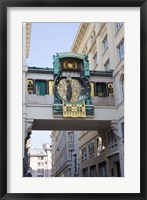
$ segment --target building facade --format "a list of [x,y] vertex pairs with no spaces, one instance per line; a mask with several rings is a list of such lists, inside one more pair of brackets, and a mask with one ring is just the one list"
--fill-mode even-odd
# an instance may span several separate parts
[[50,177],[51,175],[51,158],[50,149],[46,146],[48,145],[44,144],[42,149],[30,149],[29,156],[30,166],[32,169],[32,177]]
[[[117,23],[82,23],[80,27],[77,35],[73,43],[71,50],[72,52],[83,53],[87,54],[89,59],[90,66],[90,70],[100,71],[104,71],[106,72],[112,70],[112,85],[110,85],[109,90],[114,98],[114,102],[117,109],[118,114],[118,118],[111,122],[109,127],[107,127],[101,131],[99,129],[94,131],[84,131],[80,132],[79,143],[80,153],[81,157],[80,162],[80,168],[81,176],[124,176],[124,23],[121,22]],[[103,97],[106,96],[105,79],[103,79],[101,85],[96,83],[100,80],[98,76],[96,80],[91,81],[91,96],[98,96],[104,100]]]
[[[57,54],[54,58],[54,63],[53,68],[28,67],[25,62],[29,52],[30,24],[28,23],[24,25],[24,38],[24,51],[23,74],[23,130],[24,150],[24,161],[28,160],[28,154],[30,147],[30,140],[31,130],[54,130],[52,133],[52,176],[83,176],[124,176],[124,23],[81,23],[78,32],[71,48],[71,52]],[[68,132],[74,134],[75,142],[74,147],[68,142]],[[66,94],[70,81],[73,91],[68,94]],[[86,92],[82,100],[82,104],[79,104],[83,88]],[[63,85],[66,79],[66,86]],[[60,131],[65,129],[70,131]],[[80,163],[76,162],[80,159]],[[73,93],[75,96],[73,99]],[[60,89],[60,84],[62,89]]]
[[76,131],[52,131],[52,136],[51,134],[52,140],[52,176],[57,177],[75,177],[79,176],[79,153],[78,136],[78,132]]

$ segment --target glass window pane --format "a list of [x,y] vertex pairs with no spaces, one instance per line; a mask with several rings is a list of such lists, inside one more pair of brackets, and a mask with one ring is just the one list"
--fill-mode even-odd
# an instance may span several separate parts
[[46,85],[44,81],[36,81],[36,94],[39,95],[45,95],[46,94],[45,89],[46,91]]

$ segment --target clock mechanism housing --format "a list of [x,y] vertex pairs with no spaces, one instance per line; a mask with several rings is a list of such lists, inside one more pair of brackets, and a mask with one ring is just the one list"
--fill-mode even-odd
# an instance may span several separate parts
[[88,113],[93,115],[93,107],[91,104],[90,98],[90,94],[91,88],[89,78],[90,73],[89,72],[89,63],[86,55],[82,54],[77,54],[73,53],[69,52],[71,53],[59,53],[55,56],[54,57],[54,91],[54,105],[53,109],[54,115],[59,114],[63,114],[63,117],[86,117]]

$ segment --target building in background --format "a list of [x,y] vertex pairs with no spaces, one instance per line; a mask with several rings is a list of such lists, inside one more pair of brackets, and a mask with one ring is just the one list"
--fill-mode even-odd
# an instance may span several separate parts
[[29,158],[30,162],[30,166],[32,169],[32,177],[50,177],[51,175],[51,156],[49,146],[48,144],[44,144],[42,149],[30,149]]
[[48,173],[47,171],[48,177],[50,177],[52,176],[52,158],[51,153],[52,149],[51,151],[51,145],[47,143],[45,144],[43,144],[43,148],[45,151],[47,155],[47,167]]
[[52,176],[57,177],[75,177],[79,176],[79,154],[78,135],[78,131],[52,131],[52,136],[51,134],[52,140]]
[[[71,52],[82,53],[87,54],[89,59],[90,69],[98,72],[102,72],[106,73],[112,70],[112,84],[109,84],[108,91],[112,97],[113,95],[116,108],[118,113],[118,118],[111,122],[109,127],[103,128],[103,130],[99,130],[91,131],[80,131],[79,144],[81,157],[80,162],[80,171],[81,176],[124,176],[124,23],[119,22],[117,23],[82,23],[77,34],[72,46]],[[101,79],[99,76],[96,80],[91,78],[91,99],[96,103],[96,99],[104,102],[106,99],[107,94],[106,89],[106,78]],[[103,113],[104,117],[105,119],[105,113]]]

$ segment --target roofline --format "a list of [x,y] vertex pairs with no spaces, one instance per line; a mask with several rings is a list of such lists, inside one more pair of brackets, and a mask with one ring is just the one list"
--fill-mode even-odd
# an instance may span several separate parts
[[[93,76],[99,76],[112,77],[113,70],[106,71],[104,70],[99,71],[101,70],[90,70],[90,74],[91,78]],[[28,68],[28,73],[41,74],[52,74],[53,76],[53,68],[50,68],[46,70],[47,69],[41,68],[30,68],[29,70]]]
[[76,35],[74,40],[70,51],[73,52],[77,52],[77,48],[78,49],[81,42],[86,31],[89,24],[90,23],[84,23],[86,22],[82,23],[81,24]]

